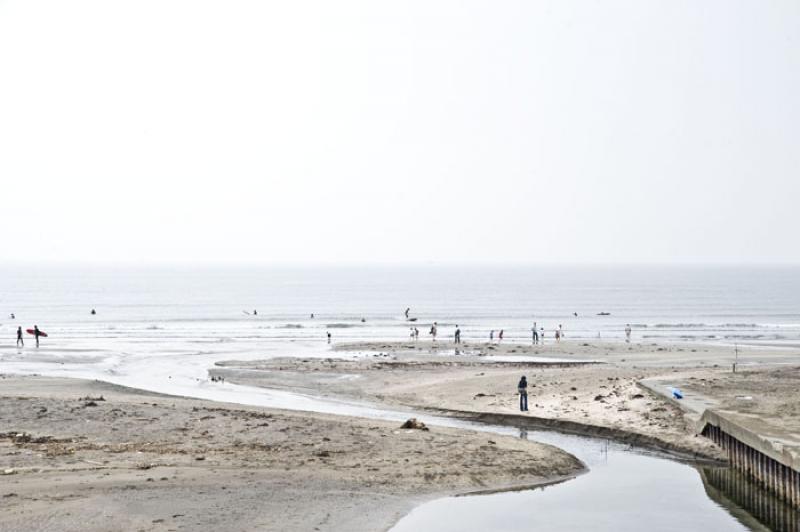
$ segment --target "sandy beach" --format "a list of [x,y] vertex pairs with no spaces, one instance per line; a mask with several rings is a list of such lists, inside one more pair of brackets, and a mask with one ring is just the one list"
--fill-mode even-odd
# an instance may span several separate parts
[[[0,472],[4,473],[0,530],[57,529],[62,530],[106,530],[111,521],[123,530],[209,530],[221,527],[238,530],[385,530],[420,503],[448,495],[540,485],[567,479],[586,471],[580,460],[555,447],[511,437],[435,426],[425,430],[400,429],[400,423],[359,418],[253,407],[151,393],[90,380],[5,376],[0,381]],[[697,435],[696,420],[674,402],[638,383],[655,379],[681,387],[689,394],[702,387],[706,392],[735,389],[753,392],[765,382],[775,383],[771,404],[783,411],[797,407],[784,393],[795,384],[780,378],[786,372],[753,370],[729,376],[727,347],[680,344],[637,344],[566,341],[553,345],[369,342],[334,344],[327,359],[294,357],[219,362],[209,370],[209,377],[224,377],[226,383],[289,391],[332,400],[384,406],[515,427],[545,428],[623,442],[678,458],[724,463],[725,455],[707,439]],[[793,360],[793,351],[741,350],[739,362],[766,369]],[[529,379],[529,412],[519,412],[516,383],[523,373]],[[720,401],[737,402],[736,395],[717,394]]]
[[[638,384],[640,380],[675,375],[675,386],[684,384],[681,376],[712,371],[727,371],[730,349],[707,345],[564,341],[537,346],[521,344],[461,344],[421,342],[367,342],[336,345],[337,354],[358,353],[363,356],[349,359],[282,358],[251,362],[231,361],[218,363],[213,373],[241,383],[423,409],[455,415],[483,415],[483,419],[498,421],[498,416],[508,416],[504,422],[513,424],[515,417],[526,418],[531,424],[607,437],[682,455],[716,459],[723,457],[712,443],[697,435],[693,420],[674,404]],[[793,360],[793,352],[776,352],[753,348],[740,353],[741,361],[777,363]],[[526,375],[529,383],[529,412],[520,413],[516,385],[521,375]]]
[[583,464],[570,455],[550,446],[509,437],[433,427],[428,431],[400,429],[399,424],[344,417],[260,409],[146,393],[94,381],[6,376],[0,380],[0,463],[1,483],[0,530],[244,530],[384,530],[418,503],[449,494],[534,485],[560,480],[583,472]]

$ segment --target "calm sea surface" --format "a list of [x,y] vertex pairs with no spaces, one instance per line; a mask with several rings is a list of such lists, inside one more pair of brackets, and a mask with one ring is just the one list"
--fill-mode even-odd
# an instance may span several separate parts
[[143,268],[96,266],[0,266],[0,333],[11,340],[17,324],[26,328],[36,324],[53,336],[52,342],[74,342],[109,347],[129,339],[159,340],[176,346],[183,340],[253,341],[284,338],[321,339],[329,329],[336,340],[405,339],[409,334],[403,311],[409,306],[424,336],[430,322],[437,321],[446,336],[459,324],[466,339],[487,339],[490,329],[504,329],[507,339],[528,340],[533,322],[550,334],[560,324],[569,338],[621,338],[626,324],[631,323],[636,338],[780,345],[800,345],[800,267],[434,267],[210,268],[173,267]]

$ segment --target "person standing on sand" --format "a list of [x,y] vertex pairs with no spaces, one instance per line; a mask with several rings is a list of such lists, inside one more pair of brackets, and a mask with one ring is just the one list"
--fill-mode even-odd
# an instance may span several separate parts
[[532,328],[532,341],[534,345],[538,344],[538,336],[537,325],[535,321]]
[[559,343],[560,343],[560,333],[558,329],[557,328],[554,332],[556,342]]
[[494,330],[490,330],[490,333],[489,337],[490,343],[493,342],[494,338]]
[[458,329],[458,325],[456,325],[456,329],[454,337],[455,337],[455,342],[456,344],[460,344],[461,342],[461,332],[459,327]]
[[630,343],[631,337],[631,328],[630,324],[626,324],[625,331],[626,343]]
[[16,343],[17,347],[24,346],[23,332],[21,326],[17,328],[17,338]]
[[429,333],[432,337],[432,341],[434,342],[436,341],[437,329],[437,322],[433,322],[435,323],[432,325]]
[[526,376],[522,376],[518,384],[518,391],[520,398],[520,411],[528,411],[527,398],[527,392],[528,382],[527,384]]
[[37,349],[39,346],[39,338],[41,333],[40,332],[37,325],[34,325],[34,333]]

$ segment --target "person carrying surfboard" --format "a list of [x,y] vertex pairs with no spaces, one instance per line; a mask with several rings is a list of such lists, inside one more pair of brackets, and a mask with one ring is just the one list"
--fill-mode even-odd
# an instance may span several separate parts
[[34,335],[36,343],[36,346],[38,349],[39,345],[39,338],[41,334],[40,330],[39,330],[37,325],[34,325]]

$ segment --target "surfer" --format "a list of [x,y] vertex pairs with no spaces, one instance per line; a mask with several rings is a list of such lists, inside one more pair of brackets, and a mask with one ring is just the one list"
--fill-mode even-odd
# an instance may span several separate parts
[[407,320],[409,317],[410,308],[406,308],[405,312],[404,313]]
[[437,322],[433,322],[435,323],[432,325],[430,330],[429,333],[432,337],[432,341],[436,342],[437,328]]
[[503,339],[504,334],[504,330],[502,328],[499,332],[498,337],[498,341],[502,341]]
[[23,332],[21,326],[17,328],[17,338],[16,343],[17,347],[21,347],[20,346],[24,347]]
[[311,313],[310,315],[310,319],[314,319],[315,315],[314,317],[314,313]]
[[456,344],[460,344],[461,342],[461,331],[459,327],[458,329],[458,325],[456,325],[456,329],[454,337],[455,337],[455,342]]
[[92,309],[90,313],[92,315],[96,315],[96,310],[94,309]]
[[10,319],[14,320],[15,318],[15,314],[13,313],[10,314]]
[[332,335],[331,334],[328,330],[327,333],[327,343],[330,344],[331,342]]
[[37,325],[34,325],[34,335],[36,343],[36,346],[38,349],[39,345],[39,338],[41,334],[39,330]]
[[258,315],[257,310],[254,309],[253,311],[253,315],[255,316]]

